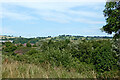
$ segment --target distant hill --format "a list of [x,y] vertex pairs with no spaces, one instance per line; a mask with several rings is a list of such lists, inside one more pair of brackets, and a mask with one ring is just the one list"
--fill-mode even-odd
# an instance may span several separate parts
[[0,35],[0,39],[7,39],[12,38],[16,38],[16,37],[4,35]]
[[20,37],[9,36],[5,35],[0,35],[0,40],[11,40],[15,43],[17,44],[18,43],[22,43],[23,44],[28,42],[36,44],[35,43],[41,40],[46,40],[44,41],[49,40],[53,40],[56,41],[69,39],[67,40],[93,40],[106,39],[112,39],[112,37],[104,36],[86,36],[88,37],[80,36],[66,35],[61,35],[54,37],[49,36],[47,37],[43,37],[29,38],[25,38],[20,36]]
[[72,40],[87,40],[100,39],[112,39],[112,37],[104,36],[88,36],[86,37],[82,36],[78,36],[66,35],[59,35],[59,36],[51,38],[53,40],[63,40],[67,39]]

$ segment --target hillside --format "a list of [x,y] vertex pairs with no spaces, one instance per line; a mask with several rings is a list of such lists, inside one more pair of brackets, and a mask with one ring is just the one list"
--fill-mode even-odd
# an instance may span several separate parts
[[0,39],[7,39],[14,38],[18,38],[16,37],[4,35],[0,35]]

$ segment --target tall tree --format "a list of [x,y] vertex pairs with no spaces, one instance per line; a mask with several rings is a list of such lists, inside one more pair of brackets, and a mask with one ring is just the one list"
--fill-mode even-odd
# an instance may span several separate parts
[[118,58],[118,64],[120,67],[120,1],[115,1],[113,2],[106,2],[105,8],[103,12],[104,12],[104,16],[106,17],[106,24],[107,25],[103,26],[102,30],[109,34],[112,34],[114,31],[115,35],[114,34],[115,41],[113,45],[113,50],[116,54]]
[[104,12],[104,15],[106,19],[106,25],[103,26],[102,30],[109,34],[115,33],[114,38],[120,38],[120,1],[116,1],[114,2],[106,2],[105,8],[103,12]]

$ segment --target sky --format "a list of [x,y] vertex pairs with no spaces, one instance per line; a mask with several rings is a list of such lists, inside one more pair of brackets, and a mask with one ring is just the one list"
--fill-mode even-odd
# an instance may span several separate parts
[[106,23],[105,18],[103,14],[103,11],[105,7],[105,1],[95,2],[94,0],[90,2],[90,0],[79,1],[73,0],[75,1],[69,0],[63,1],[53,0],[49,1],[35,0],[23,1],[23,0],[17,2],[16,0],[8,0],[1,2],[0,7],[0,33],[3,35],[9,35],[27,37],[31,37],[54,36],[52,37],[65,34],[67,35],[71,35],[90,36],[113,36],[108,34],[101,31],[100,28],[102,28]]

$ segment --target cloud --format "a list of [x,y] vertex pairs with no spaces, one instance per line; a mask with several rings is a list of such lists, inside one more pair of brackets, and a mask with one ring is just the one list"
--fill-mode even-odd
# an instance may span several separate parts
[[20,13],[10,11],[4,8],[3,7],[2,17],[4,18],[8,18],[16,20],[32,20],[36,19],[36,18],[28,14]]
[[70,22],[66,20],[62,18],[62,19],[50,17],[44,17],[43,19],[45,20],[58,22],[61,23],[68,23]]
[[68,14],[72,14],[82,16],[86,17],[99,18],[103,17],[104,16],[100,13],[89,11],[81,11],[83,10],[79,11],[70,10],[69,9]]
[[8,13],[4,13],[2,14],[6,17],[12,18],[11,19],[24,20],[32,20],[37,18],[31,16],[22,14],[11,12],[6,12]]
[[104,2],[109,1],[111,0],[1,0],[1,2]]
[[77,19],[73,20],[75,21],[88,24],[105,24],[105,22],[103,21],[97,21],[86,19]]
[[[96,6],[100,4],[101,3],[92,2],[94,3],[79,2],[75,3],[77,2],[73,2],[65,1],[67,2],[62,1],[64,2],[59,2],[54,0],[52,0],[56,2],[43,2],[45,1],[38,2],[38,0],[33,2],[32,1],[34,0],[30,0],[30,2],[14,2],[15,0],[12,1],[15,3],[5,3],[3,4],[8,4],[13,6],[13,8],[16,7],[23,7],[28,9],[32,9],[29,12],[29,13],[24,10],[23,12],[19,12],[19,9],[18,12],[13,12],[7,9],[8,5],[7,7],[5,6],[4,8],[6,9],[3,14],[3,16],[13,19],[22,20],[34,20],[39,18],[39,19],[41,18],[45,20],[57,22],[62,23],[68,23],[72,21],[82,22],[87,21],[88,24],[101,24],[104,22],[100,21],[98,20],[102,18],[103,18],[103,15],[101,13],[93,11],[79,10],[75,10],[71,8],[79,8],[83,7],[81,8],[87,7],[89,10],[89,6],[92,6],[94,9],[94,6]],[[94,21],[88,18],[97,18],[99,19],[96,21]],[[38,17],[33,17],[36,16]]]

